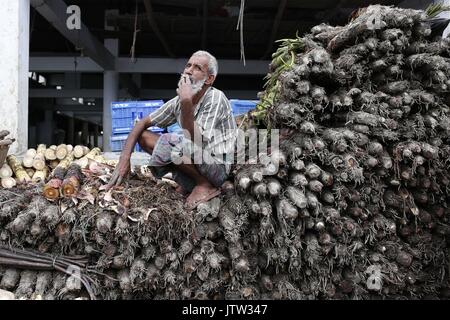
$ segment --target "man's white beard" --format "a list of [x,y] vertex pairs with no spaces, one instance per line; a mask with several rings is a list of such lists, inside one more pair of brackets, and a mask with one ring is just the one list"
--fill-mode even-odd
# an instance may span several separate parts
[[[191,88],[193,92],[193,95],[195,95],[200,92],[203,87],[203,86],[207,79],[207,77],[206,77],[203,79],[199,80],[195,82],[194,82],[192,78],[190,76],[191,84]],[[181,80],[181,78],[179,79]]]
[[198,82],[193,82],[191,85],[194,96],[195,95],[202,89],[204,84],[206,80],[206,78],[205,78],[201,80],[196,81]]

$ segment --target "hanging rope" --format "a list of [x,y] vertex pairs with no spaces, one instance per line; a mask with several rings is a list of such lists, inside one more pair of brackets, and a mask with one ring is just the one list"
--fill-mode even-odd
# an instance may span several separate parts
[[136,42],[137,34],[140,30],[137,29],[138,15],[138,4],[137,0],[136,1],[135,18],[134,27],[133,40],[132,45],[130,50],[131,60],[134,63],[136,63],[137,59],[135,57],[135,46]]
[[244,29],[243,21],[245,4],[245,0],[241,0],[241,2],[239,16],[237,24],[237,29],[235,29],[240,31],[240,53],[241,57],[240,57],[243,61],[244,67],[246,64],[245,55],[244,40],[243,27]]

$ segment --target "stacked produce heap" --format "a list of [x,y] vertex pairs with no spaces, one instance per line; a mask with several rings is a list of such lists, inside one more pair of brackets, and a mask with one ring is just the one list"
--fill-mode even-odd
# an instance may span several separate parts
[[[131,180],[126,189],[104,192],[102,187],[111,169],[107,164],[89,165],[89,169],[71,166],[69,181],[78,181],[72,191],[50,202],[42,197],[42,186],[21,191],[20,187],[0,191],[0,288],[13,291],[18,298],[72,298],[83,297],[111,299],[147,298],[155,299],[210,298],[253,299],[309,299],[448,298],[450,293],[448,244],[450,232],[449,186],[450,130],[450,39],[441,39],[433,34],[429,15],[422,11],[381,6],[371,6],[362,10],[345,27],[316,26],[306,36],[284,40],[274,56],[261,102],[251,118],[261,120],[270,128],[284,130],[280,148],[267,155],[261,154],[259,164],[238,166],[235,170],[235,187],[228,185],[222,197],[200,205],[196,211],[184,211],[182,198],[174,193],[172,187],[149,179]],[[79,266],[79,277],[67,275],[72,266]],[[52,178],[65,181],[54,172]],[[45,186],[57,188],[49,180]]]

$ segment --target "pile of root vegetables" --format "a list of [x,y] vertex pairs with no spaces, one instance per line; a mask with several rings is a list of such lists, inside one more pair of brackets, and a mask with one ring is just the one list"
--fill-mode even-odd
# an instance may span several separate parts
[[[241,288],[239,274],[234,274],[232,266],[232,252],[239,249],[230,247],[222,230],[233,233],[234,224],[233,215],[239,216],[244,206],[237,207],[218,198],[200,206],[194,211],[184,211],[184,198],[168,183],[155,180],[143,169],[122,188],[106,192],[103,186],[112,171],[106,166],[98,165],[96,171],[84,170],[83,186],[75,196],[48,201],[43,195],[40,187],[22,189],[18,187],[0,190],[0,288],[14,293],[16,299],[194,299],[225,298],[231,287]],[[247,261],[239,259],[237,269],[246,278],[249,266]],[[244,297],[255,294],[249,289]],[[229,206],[234,211],[225,211]]]
[[[64,167],[64,178],[55,171],[46,181],[78,178],[79,185],[74,192],[53,198],[42,196],[42,186],[0,189],[0,288],[15,293],[16,298],[31,299],[383,299],[449,298],[449,226],[450,92],[450,40],[433,37],[429,21],[423,11],[371,5],[344,27],[316,26],[305,37],[283,40],[273,58],[266,88],[254,117],[266,120],[270,129],[282,129],[280,149],[259,153],[257,164],[240,165],[234,169],[234,183],[224,184],[222,196],[200,205],[193,211],[185,211],[182,199],[168,183],[154,180],[145,170],[136,170],[137,175],[122,188],[106,192],[104,186],[111,174],[112,167],[100,162],[79,168]],[[73,275],[73,266],[78,266],[78,276]]]
[[[260,272],[259,291],[275,293],[281,298],[333,299],[338,298],[428,298],[449,297],[449,257],[450,117],[450,38],[433,37],[429,22],[423,11],[377,6],[372,6],[360,11],[358,16],[345,27],[315,26],[306,37],[285,40],[274,56],[267,84],[258,112],[266,111],[271,128],[289,129],[269,164],[280,163],[275,173],[260,156],[261,166],[248,165],[238,171],[235,186],[246,199],[252,220],[242,234],[249,234],[258,245],[259,265],[251,268]],[[280,289],[279,277],[284,280]]]

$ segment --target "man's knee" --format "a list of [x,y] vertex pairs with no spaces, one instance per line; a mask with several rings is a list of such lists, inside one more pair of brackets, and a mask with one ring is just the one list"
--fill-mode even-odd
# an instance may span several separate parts
[[138,138],[138,142],[142,149],[150,153],[152,152],[155,146],[158,139],[159,139],[160,135],[145,130]]
[[141,147],[143,147],[145,144],[145,130],[138,138],[138,142]]

